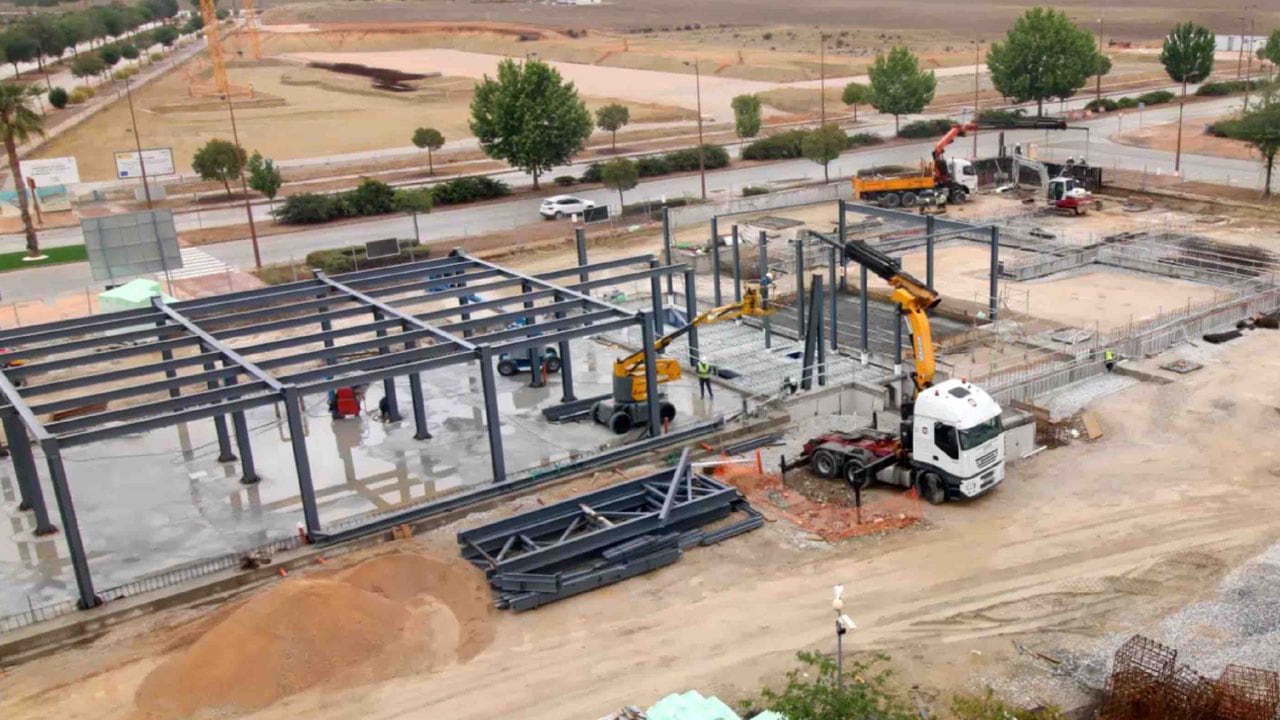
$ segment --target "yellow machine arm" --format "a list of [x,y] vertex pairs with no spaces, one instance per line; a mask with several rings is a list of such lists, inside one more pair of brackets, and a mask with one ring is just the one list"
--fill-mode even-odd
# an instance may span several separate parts
[[[755,287],[747,287],[741,301],[711,309],[698,315],[682,327],[657,339],[654,343],[654,351],[659,353],[665,350],[673,341],[686,334],[694,327],[747,316],[764,316],[773,311],[763,309],[759,292]],[[631,381],[631,399],[639,402],[648,398],[645,383],[644,351],[640,350],[615,361],[613,374],[615,379],[629,377]],[[657,382],[661,384],[679,379],[682,374],[678,361],[670,358],[656,358],[655,372]]]
[[917,394],[932,384],[936,369],[935,358],[929,322],[926,310],[935,307],[940,301],[940,296],[917,279],[899,268],[898,263],[880,251],[860,241],[850,241],[844,245],[846,258],[856,261],[886,281],[892,287],[891,300],[896,303],[909,324],[912,342],[914,371],[912,376]]

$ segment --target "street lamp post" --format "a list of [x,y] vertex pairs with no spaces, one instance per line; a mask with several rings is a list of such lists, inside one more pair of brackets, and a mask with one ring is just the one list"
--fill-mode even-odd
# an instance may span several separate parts
[[848,631],[856,629],[854,622],[846,615],[842,613],[843,607],[843,585],[834,585],[834,598],[832,602],[832,607],[835,613],[835,622],[837,645],[837,687],[843,687],[843,635]]
[[[1251,76],[1252,58],[1255,54],[1253,38],[1255,30],[1254,21],[1251,10],[1257,6],[1251,6],[1245,10],[1248,13],[1249,23],[1248,48],[1246,52],[1246,69],[1244,87],[1245,92],[1243,100],[1243,111],[1247,112],[1249,103],[1249,88],[1251,80]],[[1242,36],[1242,50],[1246,42]]]
[[826,123],[825,104],[825,44],[826,34],[820,31],[819,37],[820,41],[820,124],[824,127]]
[[700,71],[698,65],[698,57],[691,63],[684,61],[685,66],[692,65],[695,72],[695,80],[698,134],[698,152],[701,193],[701,197],[704,201],[707,196],[706,187],[705,164],[703,134],[703,118],[700,89]]
[[[244,172],[244,163],[242,162],[239,169],[239,173],[248,223],[250,231],[256,269],[261,269],[262,265],[256,228],[249,196],[247,182]],[[233,133],[233,141],[237,150],[241,148],[238,137],[238,133],[231,96],[229,92],[223,96],[226,99]]]
[[[1103,51],[1104,18],[1101,14],[1098,19],[1099,28],[1098,39],[1098,51],[1100,62]],[[1096,78],[1096,89],[1095,98],[1096,102],[1100,107],[1101,91],[1101,82],[1102,74],[1100,65]]]
[[135,110],[131,94],[131,85],[130,80],[127,76],[125,80],[127,100],[129,107],[133,133],[135,141],[135,146],[137,151],[143,188],[148,210],[153,210],[153,204],[149,186],[141,142],[137,124]]

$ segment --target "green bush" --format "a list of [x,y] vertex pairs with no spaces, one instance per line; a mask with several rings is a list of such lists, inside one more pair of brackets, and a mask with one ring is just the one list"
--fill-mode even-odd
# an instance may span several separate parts
[[848,134],[848,148],[854,148],[878,145],[883,143],[884,139],[878,135],[867,132]]
[[743,197],[748,197],[768,194],[772,191],[767,187],[753,186],[746,186],[742,188],[741,193]]
[[1112,112],[1118,109],[1118,103],[1114,99],[1108,98],[1102,98],[1093,100],[1086,104],[1085,109],[1091,112]]
[[1138,100],[1134,98],[1126,96],[1118,99],[1116,102],[1117,109],[1136,109],[1138,106]]
[[289,197],[279,206],[273,212],[278,222],[285,224],[309,224],[326,222],[336,218],[338,210],[333,196],[314,193],[300,193]]
[[365,178],[355,189],[344,194],[350,206],[350,217],[358,217],[391,213],[395,208],[395,190],[384,182],[376,180]]
[[1138,102],[1142,103],[1148,106],[1154,105],[1165,104],[1173,101],[1177,96],[1172,92],[1164,90],[1158,90],[1145,93],[1138,97]]
[[1019,122],[1025,118],[1025,110],[1019,109],[1006,110],[1004,109],[986,109],[980,111],[977,115],[977,121],[985,125],[1001,128],[1006,128],[1015,127]]
[[87,86],[77,86],[69,93],[68,100],[68,104],[82,104],[96,95],[95,91],[91,88]]
[[[665,156],[658,155],[656,156],[644,156],[637,159],[636,164],[637,172],[640,177],[650,177],[663,175],[672,171],[668,165]],[[697,166],[696,156],[693,165]]]
[[65,108],[69,101],[69,96],[66,90],[61,87],[55,87],[48,92],[48,102],[55,108],[60,109]]
[[806,133],[804,130],[790,130],[752,142],[742,149],[742,158],[748,160],[770,160],[799,158],[801,154],[801,143]]
[[1238,119],[1227,119],[1218,121],[1206,126],[1206,133],[1213,136],[1222,138],[1239,139],[1242,133],[1241,121]]
[[507,196],[511,191],[507,184],[488,177],[462,177],[432,186],[432,197],[435,204],[441,205],[459,204]]
[[933,119],[912,122],[902,126],[898,133],[898,137],[909,138],[933,138],[947,133],[954,124],[948,119]]
[[566,187],[570,187],[575,185],[578,183],[578,179],[571,175],[562,175],[554,177],[554,181],[557,186]]
[[730,159],[728,151],[721,145],[707,144],[703,146],[705,166],[708,169],[719,169],[727,167],[730,163]]
[[151,62],[157,62],[163,60],[164,56],[162,52],[157,51],[155,52],[151,52],[148,57]]
[[1243,92],[1247,89],[1251,91],[1258,89],[1262,84],[1257,81],[1230,80],[1226,81],[1203,83],[1195,92],[1195,96],[1205,96],[1218,97]]
[[429,256],[429,249],[413,240],[402,239],[398,241],[401,251],[400,255],[371,259],[367,257],[365,245],[361,245],[316,251],[306,255],[306,264],[310,267],[319,269],[329,275],[406,263],[411,260],[411,253],[413,261],[425,259]]
[[580,179],[582,183],[598,183],[602,182],[602,173],[603,167],[601,163],[591,163],[583,173]]

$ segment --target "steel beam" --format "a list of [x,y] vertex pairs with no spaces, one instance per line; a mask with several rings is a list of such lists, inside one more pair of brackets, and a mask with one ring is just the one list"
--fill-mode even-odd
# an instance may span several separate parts
[[51,433],[47,430],[28,406],[16,388],[7,376],[8,371],[0,370],[0,392],[3,396],[5,401],[18,415],[27,429],[37,442],[41,442],[52,437]]
[[251,397],[234,400],[214,405],[205,405],[168,414],[159,415],[131,421],[125,424],[112,425],[60,435],[59,440],[62,447],[80,446],[107,439],[129,435],[163,427],[170,427],[186,422],[192,422],[222,415],[240,409],[247,409],[274,404],[279,398],[274,394],[264,394]]
[[740,259],[739,236],[739,229],[737,224],[733,224],[731,230],[732,267],[734,290],[734,297],[735,303],[741,302],[742,296],[742,280]]
[[489,345],[497,355],[504,352],[513,353],[534,345],[595,336],[634,325],[636,321],[634,317],[620,317],[614,316],[601,321],[597,321],[580,327],[558,330],[552,337],[532,337]]
[[[235,367],[215,369],[197,374],[181,376],[170,379],[106,390],[97,391],[89,396],[79,396],[30,406],[33,412],[40,415],[53,413],[85,406],[87,402],[108,402],[114,400],[169,390],[174,391],[180,387],[199,384],[207,387],[209,382],[222,380],[239,375],[242,371]],[[170,399],[180,397],[170,392]]]
[[[199,344],[199,339],[185,335],[179,338],[141,345],[131,345],[93,353],[87,356],[79,356],[26,364],[19,367],[5,369],[4,373],[12,379],[26,378],[57,370],[69,368],[82,368],[86,365],[102,363],[134,356],[150,354],[167,349],[173,349]],[[89,378],[107,377],[110,373],[101,373],[59,382],[69,387],[80,387],[93,384],[98,381]],[[149,365],[125,369],[137,375],[145,375],[166,369],[163,363],[159,365]],[[173,363],[181,363],[190,360],[185,358],[178,358]],[[24,394],[32,392],[36,387],[24,388]]]
[[329,277],[319,270],[315,270],[314,274],[319,281],[360,302],[375,308],[388,316],[395,317],[414,327],[434,333],[442,340],[453,343],[465,349],[474,350],[476,346],[439,329],[409,314],[404,313]]
[[[405,366],[405,375],[414,367],[421,371],[450,364],[439,365],[433,361],[443,358],[456,356],[473,357],[472,351],[460,351],[450,346],[424,346],[423,347],[348,361],[325,367],[302,370],[282,377],[287,384],[305,385],[308,392],[319,391],[312,381],[327,379],[337,379],[341,375],[351,373],[358,374],[339,381],[331,387],[344,387],[352,384],[370,382],[388,377],[383,371],[391,371],[400,366]],[[397,375],[393,371],[390,376]]]
[[[389,340],[376,337],[314,351],[257,361],[260,368],[271,370],[325,359],[329,365],[347,355],[363,353],[376,349],[380,346],[386,344]],[[413,331],[394,335],[390,342],[398,343],[427,338],[430,334],[425,331]],[[443,345],[432,345],[427,347],[447,347]]]
[[481,382],[488,440],[494,485],[506,481],[505,455],[501,435],[500,417],[494,373],[494,354],[490,348],[482,346],[478,352],[481,377]]
[[45,535],[56,532],[57,528],[51,523],[32,449],[26,430],[20,418],[15,413],[7,411],[0,415],[20,493],[19,511],[33,511],[36,522],[35,535]]
[[[650,284],[652,312],[652,324],[657,335],[662,335],[664,327],[664,304],[660,276],[653,272],[650,276]],[[668,293],[673,295],[671,276],[668,276]],[[658,265],[656,260],[651,262],[651,270],[656,269]]]
[[59,507],[60,518],[77,586],[79,598],[78,605],[81,609],[89,609],[103,603],[95,593],[87,555],[80,531],[58,441],[51,437],[40,442],[46,458],[52,484]]
[[201,339],[207,347],[217,350],[229,361],[239,366],[248,374],[278,393],[283,391],[283,385],[273,377],[240,355],[233,349],[212,336],[196,324],[171,307],[164,304],[159,297],[152,297],[153,306],[191,334]]
[[955,230],[962,231],[975,229],[979,226],[966,222],[942,218],[899,210],[884,208],[866,203],[858,202],[845,202],[847,209],[857,213],[913,225],[924,225],[928,217],[936,217],[936,227],[943,230]]
[[[167,399],[150,403],[70,418],[50,424],[47,429],[50,433],[63,434],[73,432],[109,422],[121,422],[174,412],[202,405],[211,405],[259,393],[265,386],[259,380],[252,383],[217,389],[180,397]],[[85,398],[85,402],[92,402],[92,396]]]
[[[6,361],[23,360],[29,362],[32,358],[66,354],[74,351],[124,343],[132,343],[151,339],[164,340],[184,334],[182,328],[174,326],[157,327],[153,325],[136,330],[122,332],[108,336],[84,338],[77,340],[63,340],[54,345],[35,346],[31,345],[15,347],[11,352],[6,354]],[[153,347],[148,350],[154,353],[157,348]],[[92,353],[91,357],[97,357],[100,353]],[[79,363],[83,363],[85,358],[79,357]]]
[[[322,392],[361,383],[373,383],[388,377],[397,377],[412,373],[421,373],[467,362],[475,358],[475,354],[468,351],[460,352],[456,351],[446,355],[422,357],[408,362],[402,360],[381,366],[375,364],[366,366],[354,377],[335,377],[331,368],[315,372],[308,371],[302,375],[302,381],[298,385],[299,390],[307,393]],[[381,357],[369,358],[376,361]]]

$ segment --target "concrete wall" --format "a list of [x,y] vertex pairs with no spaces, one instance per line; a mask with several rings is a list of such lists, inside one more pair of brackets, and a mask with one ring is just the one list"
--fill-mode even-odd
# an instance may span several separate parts
[[[741,198],[735,198],[723,201],[673,208],[669,213],[672,227],[683,227],[708,222],[714,217],[728,214],[757,212],[799,205],[820,203],[826,201],[833,201],[841,198],[848,199],[851,195],[850,185],[846,182],[837,182],[831,184]],[[723,229],[728,230],[726,224]]]
[[793,417],[802,417],[814,415],[857,415],[868,418],[887,407],[890,392],[886,387],[855,382],[850,384],[792,396],[785,404],[787,412]]

